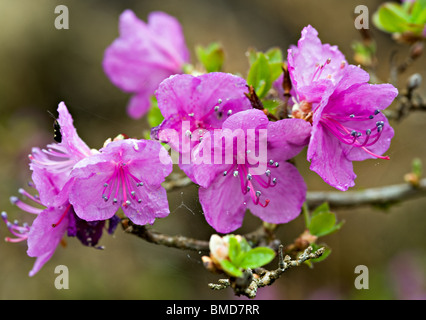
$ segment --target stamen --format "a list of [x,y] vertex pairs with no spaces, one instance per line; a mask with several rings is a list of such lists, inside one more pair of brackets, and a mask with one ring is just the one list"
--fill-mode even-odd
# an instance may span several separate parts
[[[329,114],[322,117],[321,122],[325,128],[327,128],[337,139],[346,144],[362,148],[364,151],[377,158],[389,160],[389,156],[380,156],[367,149],[367,147],[374,145],[379,139],[384,128],[385,122],[381,120],[375,122],[375,127],[366,129],[365,133],[365,137],[362,142],[363,133],[347,126],[345,122],[341,123],[340,121],[365,121],[373,119],[375,115],[379,114],[380,110],[376,109],[373,115],[369,115],[367,119],[365,116],[357,116],[353,114],[346,118],[343,116],[338,116]],[[373,129],[377,132],[373,134]]]
[[71,208],[71,204],[69,204],[63,213],[60,218],[57,222],[52,224],[53,229],[54,228],[58,226],[63,220],[70,209]]
[[[16,196],[12,196],[11,198],[10,196],[10,202],[14,205],[15,205],[22,210],[29,213],[36,214],[38,215],[39,214],[43,211],[43,209],[37,208],[30,205],[24,202],[17,197]],[[39,203],[38,200],[37,202]]]

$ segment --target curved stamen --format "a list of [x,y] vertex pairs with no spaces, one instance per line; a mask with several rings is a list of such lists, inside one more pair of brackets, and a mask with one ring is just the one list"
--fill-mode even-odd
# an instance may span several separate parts
[[[332,115],[324,115],[320,121],[321,124],[326,128],[340,141],[345,144],[354,146],[362,149],[369,154],[377,158],[388,160],[391,159],[387,156],[381,156],[374,153],[370,150],[366,148],[377,143],[383,131],[383,128],[385,124],[384,121],[378,121],[375,123],[375,127],[366,130],[364,135],[360,132],[352,128],[348,127],[344,125],[337,120],[349,121],[354,120],[364,121],[371,119],[381,111],[376,110],[374,114],[369,116],[367,119],[363,116],[357,116],[353,114],[348,117],[344,117]],[[373,130],[376,131],[372,134]],[[366,138],[360,138],[364,136]]]
[[62,222],[66,215],[69,211],[71,207],[71,204],[69,204],[63,213],[60,218],[57,222],[52,224],[53,229],[54,228],[56,227]]
[[[260,202],[260,197],[262,192],[254,187],[253,182],[256,181],[260,186],[260,187],[264,188],[273,187],[270,183],[271,180],[270,175],[271,174],[267,175],[269,179],[268,184],[264,181],[257,175],[253,175],[248,172],[247,165],[238,165],[238,170],[233,173],[235,177],[240,177],[241,192],[245,195],[249,193],[252,200],[255,205],[261,205],[262,207],[266,207],[270,201],[269,199],[265,199],[265,204]],[[241,175],[237,172],[242,172]],[[239,174],[234,174],[236,172]]]
[[39,214],[43,211],[43,209],[37,208],[30,205],[24,202],[18,198],[13,196],[14,197],[10,197],[10,199],[11,203],[15,205],[22,210],[29,213],[36,214],[38,215]]
[[13,223],[11,223],[8,219],[6,212],[3,211],[1,214],[2,219],[5,223],[9,231],[12,235],[16,237],[17,238],[5,237],[5,241],[15,243],[23,241],[27,239],[28,238],[28,234],[30,230],[29,226],[26,224],[21,225],[23,226],[19,226],[17,221]]

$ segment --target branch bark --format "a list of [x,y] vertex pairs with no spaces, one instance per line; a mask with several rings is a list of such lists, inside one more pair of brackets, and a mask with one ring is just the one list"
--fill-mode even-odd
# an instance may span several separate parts
[[358,206],[372,205],[385,206],[410,199],[426,196],[426,178],[419,181],[419,185],[415,187],[408,183],[386,186],[382,187],[365,189],[366,190],[340,192],[336,191],[332,192],[308,192],[306,199],[309,207],[314,207],[326,202],[333,208],[348,208]]
[[[371,188],[357,191],[348,191],[344,192],[338,191],[311,191],[307,193],[306,201],[309,207],[314,207],[326,202],[333,208],[344,208],[369,205],[377,205],[381,206],[416,198],[426,196],[426,177],[425,179],[420,180],[419,186],[415,187],[408,183],[399,184],[375,188]],[[190,185],[194,183],[187,177],[184,177],[175,182],[169,182],[165,187],[167,191],[170,191]]]

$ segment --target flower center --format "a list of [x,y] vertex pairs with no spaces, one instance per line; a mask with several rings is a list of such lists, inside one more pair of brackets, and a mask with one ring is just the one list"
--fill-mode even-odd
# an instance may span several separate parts
[[[122,206],[126,207],[130,205],[132,201],[142,202],[142,199],[138,198],[136,190],[144,185],[144,183],[130,172],[128,167],[128,163],[124,163],[120,162],[115,165],[114,171],[110,178],[103,184],[102,197],[106,203],[112,198],[112,203],[116,205],[118,201],[122,196]],[[122,195],[120,195],[120,188],[122,191]]]
[[190,130],[185,131],[185,135],[194,141],[197,140],[201,141],[205,132],[207,132],[212,127],[209,123],[209,118],[213,116],[220,120],[225,115],[228,117],[233,114],[232,109],[224,110],[224,106],[222,103],[222,99],[218,99],[217,103],[212,107],[210,109],[207,113],[201,116],[193,112],[186,115],[182,118],[185,120],[189,119],[191,123]]
[[312,120],[313,115],[312,108],[312,103],[309,102],[305,100],[303,100],[303,101],[299,103],[295,103],[293,106],[292,112],[292,116],[293,118],[302,119],[312,124]]
[[[382,133],[385,124],[384,121],[375,121],[374,117],[380,113],[380,110],[376,110],[374,113],[368,116],[352,114],[348,116],[342,116],[330,114],[324,114],[319,122],[326,128],[340,141],[345,144],[360,148],[371,155],[378,158],[387,160],[391,159],[387,156],[378,156],[367,148],[377,143]],[[364,125],[368,128],[362,131],[355,129],[356,122],[364,122],[367,121],[368,125]]]
[[[253,175],[249,173],[249,166],[246,164],[234,164],[228,171],[223,171],[223,176],[227,176],[232,170],[232,177],[240,179],[241,191],[244,195],[249,194],[254,204],[262,207],[266,207],[270,203],[270,199],[265,199],[263,204],[261,200],[262,192],[261,190],[271,188],[276,186],[277,182],[277,178],[273,178],[271,170],[279,167],[279,163],[272,160],[270,160],[267,165],[268,169],[265,171],[264,175]],[[253,182],[256,182],[257,190]]]

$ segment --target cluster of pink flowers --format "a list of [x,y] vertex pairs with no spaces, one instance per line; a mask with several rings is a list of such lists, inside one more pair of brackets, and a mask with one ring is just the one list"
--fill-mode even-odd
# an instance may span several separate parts
[[183,158],[188,156],[192,161],[179,163],[180,167],[199,188],[199,198],[206,220],[219,233],[229,233],[241,227],[247,209],[265,222],[277,224],[290,222],[299,215],[306,196],[307,187],[297,168],[288,161],[296,156],[307,146],[307,156],[313,170],[328,184],[343,191],[354,185],[355,175],[352,162],[373,158],[388,159],[383,154],[387,151],[394,133],[382,111],[397,97],[397,90],[390,84],[369,85],[369,74],[357,66],[349,65],[337,47],[321,43],[316,30],[310,26],[304,28],[297,46],[292,46],[288,51],[287,63],[292,85],[292,114],[286,119],[271,122],[263,111],[253,108],[247,96],[248,88],[246,79],[227,73],[215,72],[198,75],[182,74],[184,65],[190,62],[181,27],[176,19],[160,12],[150,14],[147,25],[128,10],[120,16],[120,36],[106,50],[103,65],[106,74],[115,85],[133,95],[128,106],[128,114],[137,119],[149,110],[151,97],[154,93],[165,121],[151,130],[152,140],[119,138],[107,143],[100,150],[90,149],[79,137],[64,102],[58,106],[60,139],[43,149],[34,148],[29,158],[32,175],[32,187],[36,189],[37,196],[20,189],[22,194],[44,208],[29,205],[16,197],[11,198],[12,202],[23,210],[37,215],[31,226],[10,222],[5,212],[2,217],[15,237],[6,239],[12,242],[27,240],[29,256],[38,258],[29,275],[35,274],[50,258],[65,235],[76,237],[85,245],[96,247],[105,228],[112,234],[120,220],[117,215],[119,208],[133,223],[141,225],[153,224],[156,218],[163,218],[170,214],[166,191],[161,184],[172,171],[172,159],[160,142],[166,143]]

